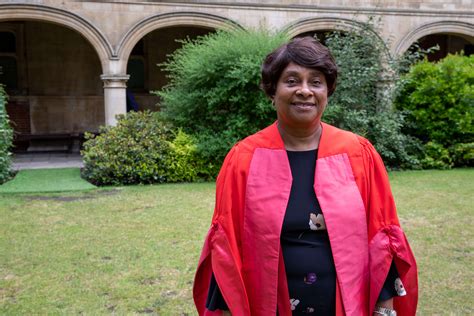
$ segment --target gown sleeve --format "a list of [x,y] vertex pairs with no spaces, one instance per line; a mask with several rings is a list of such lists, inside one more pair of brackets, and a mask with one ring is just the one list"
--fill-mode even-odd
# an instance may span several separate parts
[[221,285],[220,290],[222,297],[233,299],[231,301],[227,300],[229,309],[236,315],[249,315],[250,308],[241,271],[240,240],[240,225],[243,214],[241,205],[244,200],[241,192],[246,183],[241,179],[245,176],[245,172],[240,172],[240,167],[245,161],[239,153],[238,145],[235,145],[226,157],[216,182],[216,195],[215,208],[210,227],[206,236],[194,279],[193,292],[193,297],[198,314],[202,316],[215,315],[220,315],[220,311],[212,311],[206,307],[210,290],[211,280],[213,276],[215,282]]
[[416,310],[418,298],[418,285],[416,261],[404,232],[400,226],[393,197],[385,167],[380,156],[370,142],[361,138],[363,163],[365,169],[363,173],[364,178],[361,193],[366,204],[368,225],[370,274],[370,305],[373,309],[380,295],[388,276],[390,277],[390,267],[394,265],[399,277],[395,279],[395,291],[399,294],[394,299],[394,307],[400,315],[412,316],[416,314]]

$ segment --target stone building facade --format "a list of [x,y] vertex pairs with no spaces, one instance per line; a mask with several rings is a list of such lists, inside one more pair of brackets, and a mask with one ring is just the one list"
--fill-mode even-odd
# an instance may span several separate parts
[[87,131],[97,132],[100,125],[114,125],[116,114],[125,113],[128,108],[155,108],[159,100],[150,91],[159,89],[166,84],[166,77],[157,65],[179,46],[175,39],[192,38],[219,29],[246,29],[264,27],[274,30],[286,30],[293,37],[304,33],[333,30],[356,30],[371,16],[379,20],[377,34],[386,42],[390,55],[400,55],[417,41],[430,46],[436,44],[441,46],[438,58],[450,53],[464,50],[466,54],[472,53],[474,41],[474,5],[472,0],[383,0],[287,0],[283,1],[221,0],[163,0],[95,0],[0,0],[0,83],[4,83],[10,96],[8,109],[18,135],[28,139],[78,136]]

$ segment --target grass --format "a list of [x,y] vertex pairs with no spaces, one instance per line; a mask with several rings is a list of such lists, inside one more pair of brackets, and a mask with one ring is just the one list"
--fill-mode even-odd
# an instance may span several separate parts
[[419,315],[474,315],[474,307],[471,302],[474,291],[473,283],[474,279],[474,216],[474,169],[457,169],[448,171],[417,171],[392,173],[391,181],[402,224],[411,243],[419,268],[420,298]]
[[60,169],[42,169],[20,170],[12,180],[1,185],[0,186],[0,193],[18,193],[41,192],[57,192],[68,191],[89,190],[96,187],[80,177],[80,168],[62,168]]
[[[40,314],[78,314],[97,315],[118,314],[196,315],[192,300],[192,281],[204,236],[208,228],[214,201],[214,183],[201,183],[96,189],[88,192],[32,194],[0,194],[0,314],[9,315]],[[473,293],[473,228],[472,217],[474,168],[445,171],[393,172],[391,178],[402,224],[410,241],[419,265],[420,293],[419,315],[466,315],[474,313],[470,299]]]

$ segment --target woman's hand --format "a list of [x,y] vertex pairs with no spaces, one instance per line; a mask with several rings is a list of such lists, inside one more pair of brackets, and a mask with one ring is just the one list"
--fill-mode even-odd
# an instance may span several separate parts
[[223,311],[222,315],[225,316],[231,316],[231,315],[230,311]]
[[375,307],[376,307],[374,312],[373,315],[376,316],[383,315],[392,316],[397,315],[395,310],[393,308],[393,298],[390,298],[390,299],[382,301],[377,302]]

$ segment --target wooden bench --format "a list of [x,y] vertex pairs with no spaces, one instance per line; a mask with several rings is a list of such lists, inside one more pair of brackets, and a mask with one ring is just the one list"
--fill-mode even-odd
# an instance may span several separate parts
[[42,134],[22,134],[14,134],[14,151],[21,152],[21,151],[34,152],[79,152],[84,140],[84,133],[64,133]]

